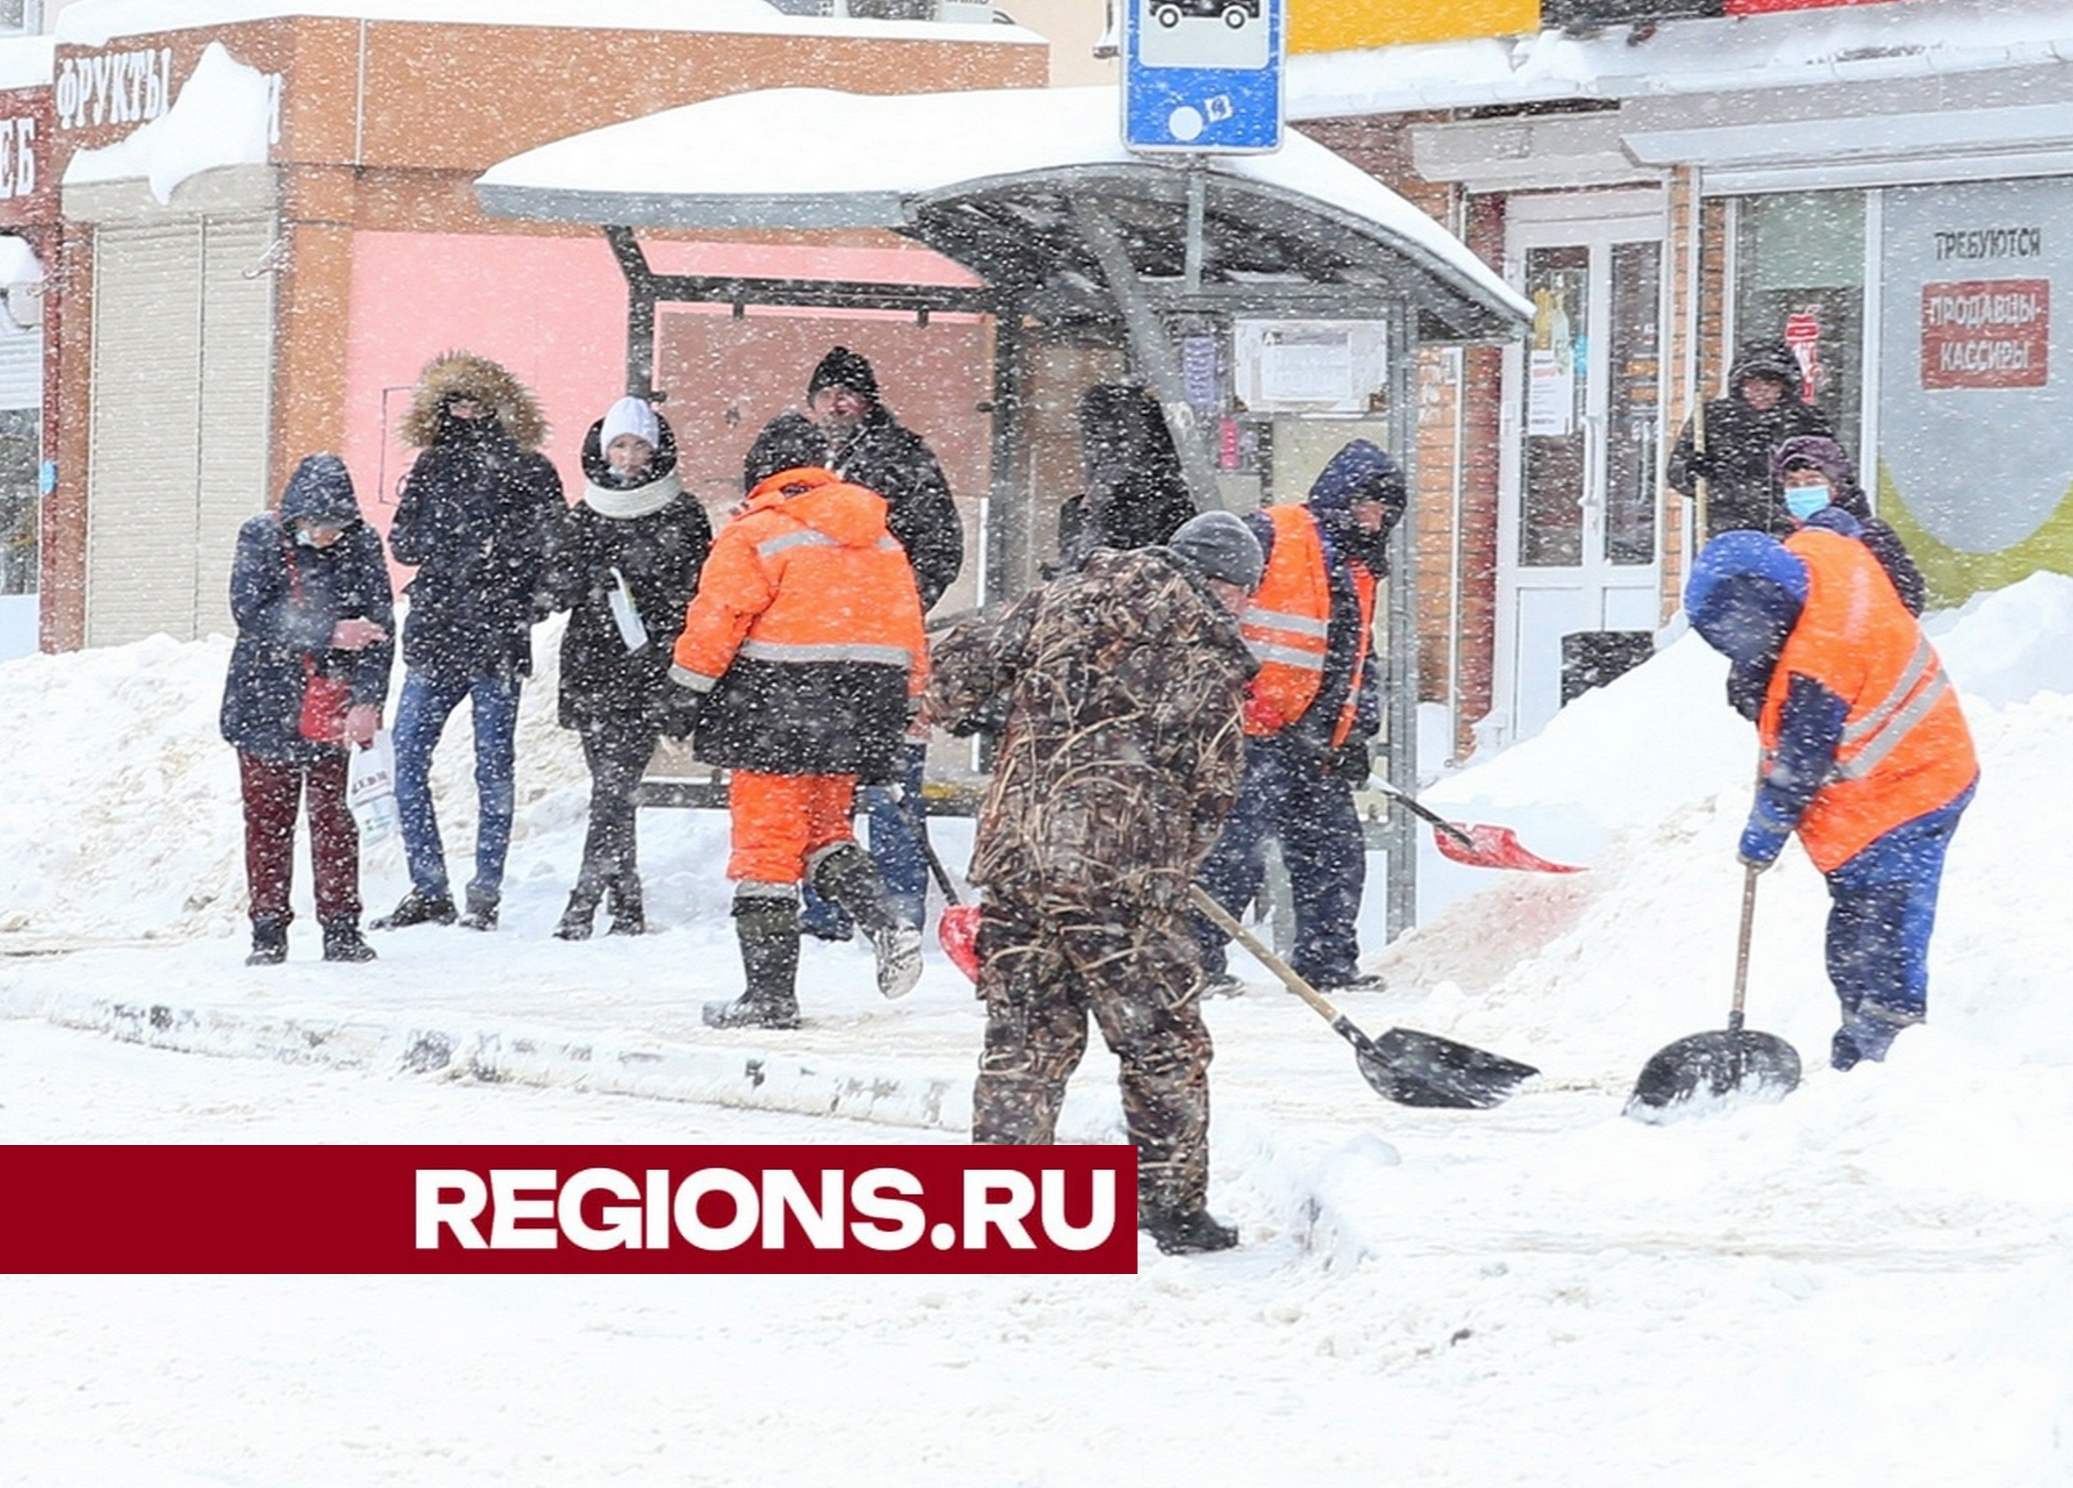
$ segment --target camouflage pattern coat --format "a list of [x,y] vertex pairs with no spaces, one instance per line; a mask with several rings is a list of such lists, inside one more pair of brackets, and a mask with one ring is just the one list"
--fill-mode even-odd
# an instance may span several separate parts
[[1098,550],[1081,571],[1034,590],[993,623],[966,621],[935,646],[928,696],[932,717],[947,726],[969,725],[1005,698],[1006,718],[988,797],[977,825],[971,880],[1031,908],[1127,903],[1145,911],[1178,910],[1236,795],[1245,763],[1240,715],[1244,686],[1256,667],[1233,618],[1175,553],[1155,546],[1126,552]]

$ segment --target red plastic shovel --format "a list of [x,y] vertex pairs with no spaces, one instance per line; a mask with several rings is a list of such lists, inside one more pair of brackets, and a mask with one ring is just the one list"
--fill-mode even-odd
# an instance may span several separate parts
[[1382,792],[1434,827],[1435,845],[1444,857],[1471,867],[1550,873],[1582,872],[1582,866],[1554,862],[1534,854],[1520,843],[1510,828],[1481,824],[1458,825],[1424,806],[1409,794],[1378,778],[1374,782]]
[[970,980],[977,982],[979,959],[976,943],[980,916],[980,907],[963,903],[924,829],[920,836],[920,846],[934,878],[948,903],[939,919],[938,940],[947,956]]

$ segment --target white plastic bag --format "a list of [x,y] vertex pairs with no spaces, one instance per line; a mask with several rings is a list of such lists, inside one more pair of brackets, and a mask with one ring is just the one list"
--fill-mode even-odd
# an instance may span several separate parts
[[395,760],[391,732],[382,728],[367,746],[353,746],[350,752],[347,788],[347,804],[357,823],[363,844],[383,840],[397,829],[399,820],[395,794]]
[[649,644],[649,633],[640,616],[628,582],[616,566],[609,569],[615,586],[606,595],[613,618],[628,652],[638,652]]

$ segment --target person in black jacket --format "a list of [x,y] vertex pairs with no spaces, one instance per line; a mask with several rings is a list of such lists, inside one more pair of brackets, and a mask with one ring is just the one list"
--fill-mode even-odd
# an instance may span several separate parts
[[[821,463],[845,481],[876,493],[888,503],[887,527],[907,553],[924,613],[934,606],[959,574],[963,560],[963,527],[940,463],[924,439],[899,423],[885,406],[875,371],[866,356],[837,345],[814,368],[807,385],[807,415],[825,450]],[[902,750],[894,779],[860,782],[859,799],[869,822],[869,845],[903,921],[918,928],[924,922],[928,871],[920,845],[925,831],[923,789],[926,740],[910,738]],[[855,929],[845,911],[808,889],[801,918],[808,932],[826,940],[847,941]],[[799,415],[787,413],[767,427],[762,438],[796,442],[806,431],[796,426]]]
[[473,876],[461,922],[471,929],[495,929],[514,809],[514,740],[522,681],[532,671],[531,626],[550,612],[545,583],[548,555],[566,511],[559,475],[539,450],[547,430],[532,395],[503,366],[456,351],[428,364],[401,433],[422,451],[406,476],[388,541],[397,562],[418,567],[406,590],[411,602],[402,637],[406,672],[395,727],[397,808],[413,888],[390,914],[373,922],[374,930],[456,921],[456,914],[430,788],[430,760],[449,715],[465,699],[471,702],[480,810]]
[[579,733],[592,780],[589,825],[577,882],[554,934],[569,941],[590,938],[599,901],[609,892],[613,934],[640,934],[646,927],[636,856],[636,792],[659,736],[670,723],[667,674],[673,645],[711,545],[711,527],[703,507],[681,487],[673,432],[646,400],[630,396],[619,399],[587,433],[582,450],[586,491],[569,513],[549,566],[548,584],[554,607],[571,611],[561,650],[559,722]]
[[1772,455],[1772,477],[1778,482],[1789,528],[1818,525],[1858,538],[1877,557],[1908,613],[1920,617],[1926,600],[1926,583],[1894,528],[1874,516],[1869,501],[1857,482],[1847,453],[1833,439],[1809,435],[1786,440]]
[[1706,402],[1703,409],[1703,439],[1695,421],[1688,421],[1675,446],[1668,470],[1667,483],[1687,498],[1695,496],[1700,478],[1706,482],[1706,518],[1700,544],[1729,530],[1747,529],[1779,534],[1789,530],[1771,468],[1770,455],[1784,441],[1797,435],[1833,435],[1825,416],[1800,399],[1801,370],[1789,347],[1781,339],[1746,342],[1731,365],[1729,375],[1730,396]]
[[1085,491],[1063,503],[1059,516],[1061,568],[1078,569],[1096,548],[1127,550],[1164,543],[1196,512],[1163,411],[1143,388],[1107,382],[1087,388],[1077,407]]
[[[296,808],[306,789],[317,912],[323,928],[323,957],[328,961],[361,962],[375,958],[359,932],[358,832],[346,804],[349,744],[367,744],[378,730],[393,657],[391,592],[379,537],[362,522],[347,467],[335,454],[318,454],[301,461],[274,511],[249,518],[239,532],[230,585],[231,608],[238,627],[221,708],[221,735],[238,750],[253,943],[248,965],[276,965],[286,958]],[[340,683],[336,715],[321,718],[305,706],[313,684]]]

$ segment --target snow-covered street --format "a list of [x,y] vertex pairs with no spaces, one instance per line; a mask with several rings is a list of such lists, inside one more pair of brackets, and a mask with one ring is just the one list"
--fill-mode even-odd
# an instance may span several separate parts
[[[1809,1078],[1789,1100],[1648,1128],[1618,1114],[1638,1068],[1664,1042],[1724,1022],[1741,876],[1734,859],[1755,741],[1720,699],[1720,667],[1693,638],[1570,708],[1539,738],[1433,786],[1423,798],[1453,816],[1509,824],[1540,852],[1593,865],[1575,877],[1492,877],[1428,862],[1425,925],[1371,961],[1391,989],[1344,1000],[1363,1028],[1426,1028],[1540,1064],[1546,1078],[1495,1112],[1417,1112],[1378,1100],[1330,1031],[1255,969],[1248,996],[1216,1002],[1212,1206],[1244,1231],[1238,1252],[1183,1260],[1143,1247],[1135,1278],[6,1278],[0,1365],[0,1483],[632,1482],[1521,1484],[1590,1486],[1680,1475],[1723,1484],[2056,1486],[2073,1480],[2071,1080],[2063,991],[2073,815],[2060,779],[2073,739],[2073,581],[2041,574],[1929,626],[1964,694],[1986,773],[1949,861],[1926,1028],[1904,1034],[1889,1065],[1835,1075],[1823,1058],[1836,1015],[1819,956],[1825,893],[1797,848],[1761,882],[1749,1020],[1799,1046]],[[11,1142],[942,1142],[961,1138],[979,1022],[966,985],[935,953],[911,998],[879,1001],[862,949],[809,946],[799,1034],[715,1033],[698,1026],[699,1001],[737,990],[716,816],[651,810],[641,822],[654,935],[568,945],[548,938],[582,834],[582,763],[551,719],[552,675],[530,686],[520,734],[519,829],[501,932],[428,928],[379,937],[373,966],[322,965],[306,916],[284,969],[245,969],[233,756],[213,732],[226,645],[156,642],[0,665],[0,710],[22,720],[0,849],[0,1136]],[[1073,1088],[1067,1138],[1118,1137],[1113,1061],[1097,1051]],[[441,751],[446,812],[466,845],[465,747]],[[370,906],[402,890],[394,843],[369,852]],[[963,862],[962,823],[941,824],[946,858]]]

